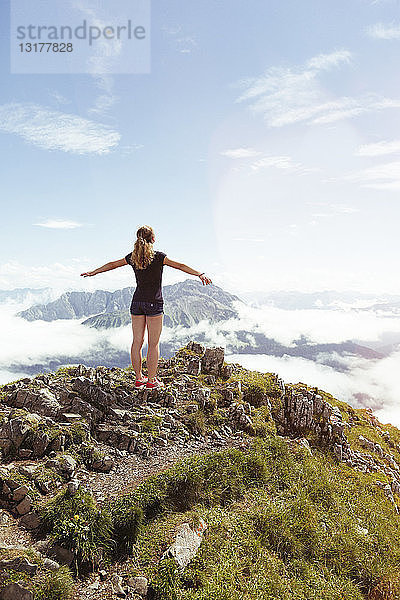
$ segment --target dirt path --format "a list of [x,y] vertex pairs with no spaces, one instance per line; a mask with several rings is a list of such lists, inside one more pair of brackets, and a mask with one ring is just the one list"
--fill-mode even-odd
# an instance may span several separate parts
[[[178,446],[172,445],[155,455],[144,458],[134,455],[129,455],[122,460],[120,459],[110,474],[89,473],[81,471],[78,476],[84,479],[85,485],[91,488],[100,505],[109,499],[128,492],[134,489],[152,474],[160,473],[180,460],[194,454],[205,454],[231,447],[244,447],[248,445],[248,440],[241,431],[217,441],[212,438],[189,442],[184,446]],[[122,565],[117,563],[109,567],[104,581],[101,581],[97,574],[92,574],[84,580],[78,582],[76,593],[73,600],[113,600],[118,597],[112,592],[111,580],[112,576],[118,573]],[[137,596],[126,596],[127,599],[140,598]]]
[[82,468],[77,472],[77,476],[85,486],[90,489],[100,506],[110,499],[129,492],[151,475],[163,471],[179,460],[194,454],[202,454],[215,451],[229,447],[240,447],[247,442],[242,432],[236,432],[218,441],[212,438],[197,440],[191,440],[184,445],[170,444],[166,449],[158,449],[157,453],[146,458],[133,454],[115,458],[115,466],[110,473],[95,473]]

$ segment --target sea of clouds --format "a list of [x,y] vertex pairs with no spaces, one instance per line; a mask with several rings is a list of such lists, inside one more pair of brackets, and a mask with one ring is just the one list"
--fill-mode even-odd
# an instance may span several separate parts
[[[203,321],[190,329],[182,327],[163,329],[162,338],[164,342],[185,340],[189,337],[195,339],[204,335],[207,345],[225,346],[229,343],[239,347],[244,344],[238,341],[237,333],[246,330],[250,341],[254,333],[261,333],[287,346],[292,346],[301,336],[305,336],[309,343],[339,343],[348,340],[356,340],[376,348],[390,335],[400,336],[400,317],[393,313],[384,315],[348,306],[322,310],[284,310],[271,306],[251,307],[237,302],[239,318],[213,324]],[[397,370],[400,358],[400,350],[394,350],[388,357],[375,360],[368,360],[352,356],[341,356],[340,360],[347,370],[339,372],[323,363],[291,356],[276,357],[265,355],[236,354],[227,356],[227,361],[240,363],[245,367],[261,371],[278,373],[286,382],[303,382],[325,390],[355,406],[370,406],[381,421],[400,426],[400,380]],[[129,352],[132,334],[130,326],[107,330],[98,330],[82,325],[80,320],[61,320],[50,322],[39,321],[29,322],[15,315],[31,304],[29,297],[24,303],[5,302],[0,305],[0,384],[28,375],[22,367],[47,362],[58,357],[73,356],[90,357],[96,349],[107,346],[117,350]]]

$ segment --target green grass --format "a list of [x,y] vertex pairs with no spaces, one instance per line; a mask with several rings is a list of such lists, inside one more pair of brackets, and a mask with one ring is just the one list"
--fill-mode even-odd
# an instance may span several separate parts
[[38,508],[42,521],[42,530],[50,533],[53,542],[73,551],[74,555],[74,568],[76,572],[94,568],[111,552],[113,540],[111,536],[112,528],[112,521],[111,514],[106,510],[99,509],[90,493],[80,488],[76,494],[72,496],[64,490]]
[[24,573],[11,570],[2,570],[0,573],[0,589],[9,584],[18,582],[25,588],[34,592],[34,600],[71,600],[74,589],[74,582],[70,570],[65,566],[61,567],[55,571],[49,571],[44,568],[42,557],[34,551],[30,549],[14,549],[4,548],[0,550],[0,560],[8,560],[16,558],[26,558],[30,563],[38,565],[37,573],[33,576]]
[[[143,520],[130,550],[132,556],[125,565],[127,572],[146,575],[152,582],[158,600],[254,599],[323,600],[381,598],[395,599],[400,592],[394,577],[400,563],[400,518],[387,498],[374,484],[374,476],[358,472],[315,449],[313,457],[301,451],[292,454],[284,440],[269,435],[265,440],[255,440],[249,452],[228,450],[184,461],[158,476],[151,478],[132,493],[116,502],[113,510],[119,510],[122,521],[124,512],[135,506],[143,510]],[[191,521],[196,515],[204,518],[208,525],[199,553],[182,573],[169,561],[158,561],[173,539],[176,525],[184,521]],[[391,595],[381,596],[370,595],[387,580]]]

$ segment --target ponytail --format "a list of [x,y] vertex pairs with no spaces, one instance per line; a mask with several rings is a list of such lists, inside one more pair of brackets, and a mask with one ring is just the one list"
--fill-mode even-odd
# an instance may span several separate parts
[[143,226],[138,229],[136,242],[135,242],[131,257],[132,263],[137,269],[142,270],[146,268],[150,264],[154,257],[153,241],[154,232],[152,228],[148,226]]

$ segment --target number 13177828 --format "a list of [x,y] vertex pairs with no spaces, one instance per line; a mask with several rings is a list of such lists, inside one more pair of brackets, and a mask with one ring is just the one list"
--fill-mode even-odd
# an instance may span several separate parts
[[73,43],[56,43],[48,42],[34,43],[26,42],[19,44],[20,51],[29,53],[32,52],[36,53],[49,52],[73,52]]

